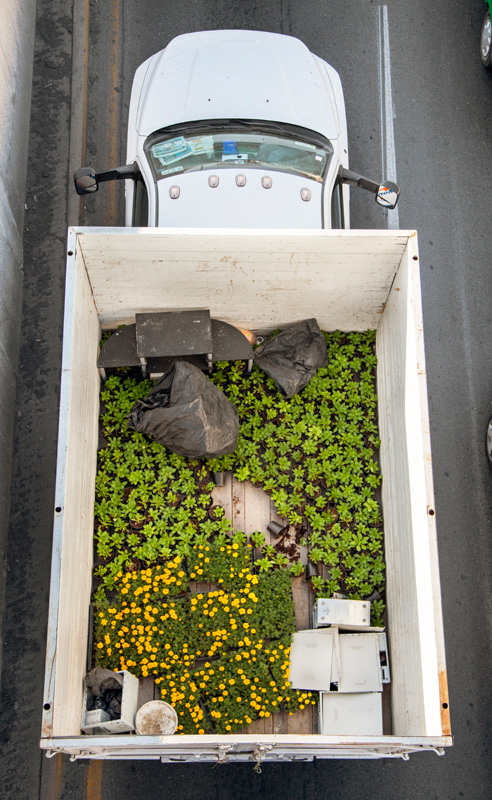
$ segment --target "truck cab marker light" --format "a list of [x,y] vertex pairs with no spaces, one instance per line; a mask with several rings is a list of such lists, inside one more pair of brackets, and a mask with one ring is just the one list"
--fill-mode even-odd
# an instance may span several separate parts
[[169,194],[171,199],[178,199],[180,195],[180,187],[176,185],[172,185],[169,190]]
[[236,177],[236,185],[239,187],[244,187],[246,184],[246,176],[239,173]]
[[300,191],[301,199],[304,201],[308,202],[311,198],[311,191],[307,188],[302,188]]
[[215,175],[211,175],[208,180],[209,185],[212,189],[218,187],[219,183],[219,177]]
[[261,179],[261,183],[264,189],[269,189],[272,187],[272,178],[269,176],[265,176]]

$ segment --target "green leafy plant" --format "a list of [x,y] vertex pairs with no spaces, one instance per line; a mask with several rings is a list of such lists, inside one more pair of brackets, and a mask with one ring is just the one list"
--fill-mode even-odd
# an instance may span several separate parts
[[[288,582],[305,569],[300,561],[268,544],[260,531],[250,535],[250,546],[244,532],[233,532],[230,518],[206,519],[213,486],[209,478],[212,472],[233,472],[239,481],[252,480],[270,493],[281,518],[297,526],[309,524],[309,533],[299,534],[301,545],[308,543],[310,559],[324,564],[330,578],[315,576],[310,583],[317,596],[329,596],[341,588],[351,597],[369,597],[375,589],[384,593],[383,527],[377,492],[382,481],[377,460],[378,438],[374,332],[344,333],[335,331],[326,335],[328,362],[299,394],[285,399],[271,380],[255,366],[248,376],[241,364],[216,363],[211,378],[238,408],[240,426],[237,452],[213,460],[187,459],[126,428],[126,417],[135,400],[145,397],[152,385],[146,380],[134,380],[130,375],[110,376],[102,388],[102,427],[108,444],[98,452],[95,507],[95,547],[112,561],[95,565],[98,586],[94,597],[99,603],[119,586],[118,574],[137,556],[146,569],[154,569],[158,560],[178,557],[190,572],[195,569],[193,581],[218,583],[224,593],[234,592],[245,575],[255,575],[260,580],[283,574]],[[229,704],[229,698],[216,683],[213,697],[197,684],[188,708],[177,699],[182,726],[192,731],[205,724],[200,704],[194,705],[199,695],[209,703]],[[247,700],[252,712],[271,713],[276,707],[293,708],[300,703],[282,690],[263,705],[254,697]],[[232,704],[225,715],[213,718],[216,730],[234,729],[236,717],[246,724],[249,718],[241,680],[241,704],[244,714],[232,718]],[[164,669],[162,676],[163,691],[174,698],[173,673]],[[373,620],[382,618],[384,600],[373,602]],[[216,681],[215,669],[211,663],[202,682]],[[251,565],[251,545],[261,549],[261,558]],[[184,670],[184,651],[180,651],[173,670]],[[222,664],[235,680],[228,660]],[[199,567],[197,558],[201,551],[204,564]],[[270,622],[281,612],[272,609]],[[335,505],[338,520],[330,510]],[[221,659],[219,647],[214,657]]]
[[383,616],[385,608],[384,603],[382,599],[378,599],[371,603],[371,625],[381,627],[383,626]]
[[325,584],[325,579],[321,576],[313,576],[310,580],[311,583],[314,590],[318,593],[322,591]]
[[254,531],[250,536],[251,541],[255,547],[260,548],[265,545],[265,533],[258,531]]

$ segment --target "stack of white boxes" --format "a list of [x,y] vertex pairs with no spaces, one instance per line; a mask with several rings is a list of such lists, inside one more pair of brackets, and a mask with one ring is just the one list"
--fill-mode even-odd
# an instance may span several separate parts
[[354,601],[334,599],[319,599],[316,604],[314,616],[316,629],[297,632],[293,638],[289,679],[294,688],[320,692],[319,717],[319,733],[326,735],[382,735],[382,697],[383,683],[390,683],[386,637],[382,629],[370,628],[370,603],[366,601]]

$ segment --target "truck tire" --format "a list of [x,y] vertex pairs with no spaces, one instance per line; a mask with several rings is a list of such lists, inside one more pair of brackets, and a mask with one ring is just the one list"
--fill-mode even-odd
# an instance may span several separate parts
[[480,42],[480,56],[483,65],[487,67],[491,65],[492,43],[492,27],[490,11],[487,11],[484,18],[481,31]]
[[485,444],[487,459],[490,468],[492,469],[492,417],[490,417],[488,421],[487,426]]

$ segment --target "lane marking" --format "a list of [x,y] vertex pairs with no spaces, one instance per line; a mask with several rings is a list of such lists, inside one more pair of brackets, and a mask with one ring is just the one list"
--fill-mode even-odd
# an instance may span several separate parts
[[87,113],[88,72],[89,37],[89,0],[86,0],[85,5],[84,47],[84,64],[83,69],[84,73],[83,94],[83,113],[82,111],[83,125],[82,156],[81,164],[85,166],[86,152]]
[[[119,154],[121,131],[119,123],[120,117],[120,102],[121,94],[114,91],[120,82],[120,52],[121,30],[121,7],[120,0],[113,0],[111,10],[111,25],[109,57],[109,77],[107,91],[109,95],[106,119],[107,159],[109,166],[105,169],[110,169],[119,164]],[[117,180],[108,184],[104,213],[104,224],[110,226],[116,225],[117,213]]]
[[[388,15],[387,6],[378,6],[378,66],[380,105],[382,179],[397,182],[396,161],[396,153],[393,121],[394,117],[394,111],[392,95],[391,68]],[[395,210],[386,210],[388,229],[399,229],[399,211],[397,206]]]
[[101,800],[102,796],[103,760],[92,759],[90,760],[86,775],[86,800]]
[[57,753],[54,757],[49,759],[43,757],[41,765],[41,783],[39,796],[46,800],[60,800],[63,788],[62,785],[62,767],[63,763],[61,754]]

